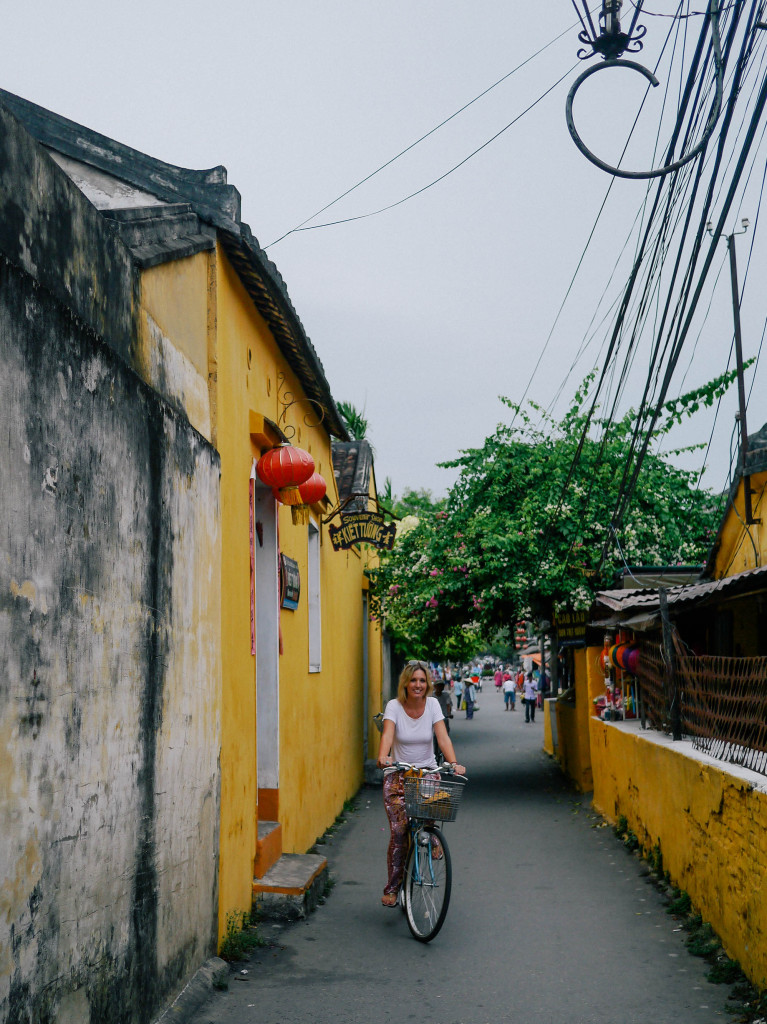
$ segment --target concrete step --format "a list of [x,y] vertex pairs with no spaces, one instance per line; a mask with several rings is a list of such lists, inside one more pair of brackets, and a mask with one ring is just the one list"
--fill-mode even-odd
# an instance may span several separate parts
[[279,860],[282,854],[282,840],[281,823],[272,821],[258,821],[257,848],[254,866],[254,874],[257,879],[261,879]]
[[283,854],[262,878],[255,878],[253,882],[253,898],[256,911],[264,919],[288,921],[305,918],[317,905],[320,899],[325,893],[328,881],[328,867],[326,857],[314,854]]

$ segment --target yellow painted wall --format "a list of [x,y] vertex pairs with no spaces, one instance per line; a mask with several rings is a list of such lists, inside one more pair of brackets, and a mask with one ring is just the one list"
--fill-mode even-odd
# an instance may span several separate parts
[[213,440],[208,382],[209,324],[209,299],[214,257],[205,251],[190,257],[165,263],[143,271],[141,278],[141,339],[136,351],[137,372],[173,405],[183,410],[192,425],[208,440]]
[[[327,481],[330,502],[337,503],[329,437],[322,427],[307,426],[317,421],[307,404],[296,404],[281,420],[282,398],[287,390],[295,400],[303,398],[302,391],[231,265],[219,248],[217,256],[217,440],[222,466],[222,613],[224,640],[222,739],[222,809],[219,925],[224,926],[227,911],[249,907],[257,833],[256,702],[254,659],[250,653],[249,476],[252,458],[259,455],[248,434],[250,409],[274,421],[313,456],[317,469]],[[307,578],[308,526],[293,524],[289,508],[279,507],[280,551],[299,562],[303,590],[297,611],[281,610],[283,653],[280,659],[280,769],[279,814],[284,852],[304,852],[331,823],[362,782],[362,599],[364,558],[355,552],[334,552],[316,508],[313,517],[320,527],[320,566],[322,637],[322,671],[309,672]],[[381,647],[378,629],[371,629],[370,661],[380,682]]]
[[[250,437],[251,411],[278,423],[295,444],[308,450],[328,485],[328,498],[334,507],[338,502],[331,453],[331,440],[314,415],[267,326],[219,245],[214,253],[203,253],[147,270],[142,275],[142,341],[138,371],[186,413],[193,425],[215,443],[221,458],[221,802],[219,869],[219,933],[223,934],[228,912],[250,909],[258,820],[256,667],[250,640],[249,482],[252,460],[262,453]],[[304,852],[332,822],[363,780],[363,629],[369,630],[369,722],[381,706],[382,662],[381,636],[377,623],[363,622],[362,592],[367,586],[364,571],[370,552],[333,552],[320,507],[312,511],[319,527],[322,634],[322,671],[309,672],[307,577],[308,526],[293,524],[289,508],[279,507],[280,550],[299,563],[303,590],[297,611],[281,610],[283,653],[280,659],[280,769],[279,814],[284,852]],[[299,402],[282,415],[287,394]]]
[[555,755],[552,724],[552,710],[557,707],[552,701],[544,701],[543,713],[544,717],[543,746],[544,752],[553,757]]
[[642,734],[636,722],[605,723],[593,717],[590,724],[595,807],[612,822],[623,814],[646,851],[659,842],[665,867],[675,885],[689,892],[693,903],[721,938],[728,954],[739,961],[750,979],[761,988],[767,987],[767,804],[767,793],[721,768],[703,763],[683,752],[691,746],[674,742],[656,731]]
[[589,661],[595,663],[602,648],[577,649],[574,653],[575,703],[559,700],[555,704],[558,727],[558,757],[563,770],[573,781],[579,791],[590,792],[593,787],[591,764],[589,729],[589,720],[593,711],[593,705],[590,697],[587,667]]
[[716,556],[713,574],[715,578],[723,578],[764,564],[767,560],[767,498],[764,493],[767,488],[767,472],[762,472],[751,477],[752,509],[755,518],[763,518],[762,524],[752,524],[746,531],[745,522],[744,487],[741,479],[735,501],[735,508],[728,509]]
[[[281,659],[281,752],[280,816],[283,829],[283,848],[288,852],[303,852],[322,834],[363,781],[363,765],[372,745],[377,751],[377,740],[371,738],[373,714],[381,710],[382,663],[381,636],[378,624],[363,620],[363,592],[369,589],[363,570],[378,559],[372,550],[333,551],[327,525],[320,526],[321,556],[322,672],[308,673],[308,606],[302,599],[296,611],[282,611],[284,653]],[[307,528],[292,528],[288,508],[280,509],[280,529],[285,553],[299,562],[302,581],[307,578]],[[368,751],[363,750],[363,628],[368,630]],[[334,476],[330,485],[334,508],[338,502]],[[371,494],[376,493],[371,479]]]

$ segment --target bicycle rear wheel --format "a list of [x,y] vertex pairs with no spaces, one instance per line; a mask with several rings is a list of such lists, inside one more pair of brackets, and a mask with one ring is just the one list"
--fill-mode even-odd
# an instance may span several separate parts
[[405,895],[405,909],[409,928],[413,936],[420,941],[427,942],[436,936],[444,922],[450,900],[452,871],[449,851],[442,831],[432,826],[427,826],[419,831],[416,843],[412,844],[406,868],[404,883]]

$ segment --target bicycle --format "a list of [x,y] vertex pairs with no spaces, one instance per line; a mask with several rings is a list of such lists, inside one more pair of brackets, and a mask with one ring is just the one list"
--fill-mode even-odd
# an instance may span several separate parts
[[404,771],[404,799],[409,821],[409,845],[403,882],[399,896],[400,905],[405,912],[409,928],[414,938],[422,942],[429,942],[438,934],[444,922],[450,901],[452,874],[450,851],[438,822],[454,821],[467,777],[454,775],[452,768],[444,767],[435,770],[422,769],[398,762],[384,770],[386,774],[396,770]]

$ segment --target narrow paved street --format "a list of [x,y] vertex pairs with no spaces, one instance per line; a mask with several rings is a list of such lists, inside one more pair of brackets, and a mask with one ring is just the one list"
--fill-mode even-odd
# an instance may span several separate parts
[[705,981],[706,965],[686,952],[682,935],[637,860],[625,852],[608,828],[596,828],[597,821],[542,751],[542,714],[528,726],[520,709],[504,713],[502,698],[485,686],[475,720],[454,719],[452,736],[472,779],[457,822],[447,826],[454,871],[453,895],[445,926],[430,946],[412,940],[403,913],[380,907],[388,832],[379,790],[362,790],[356,811],[326,850],[336,885],[326,904],[307,921],[278,930],[266,925],[264,933],[275,936],[279,947],[258,951],[226,992],[215,994],[194,1024],[328,1024],[430,1021],[452,1024],[699,1024],[726,1020],[727,988]]

